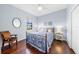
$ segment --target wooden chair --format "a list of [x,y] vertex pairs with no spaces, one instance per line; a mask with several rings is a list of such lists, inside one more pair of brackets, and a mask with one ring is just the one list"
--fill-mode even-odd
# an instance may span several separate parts
[[3,31],[5,32],[1,32],[2,40],[2,51],[6,42],[7,43],[9,44],[9,47],[11,47],[11,45],[15,40],[16,42],[16,46],[17,44],[17,35],[16,34],[10,35],[12,34],[8,31]]

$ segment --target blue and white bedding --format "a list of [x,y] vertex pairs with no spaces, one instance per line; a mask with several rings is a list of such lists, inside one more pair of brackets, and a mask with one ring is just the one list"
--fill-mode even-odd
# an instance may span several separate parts
[[[50,48],[53,41],[53,32],[29,32],[31,33],[27,33],[27,42],[31,44],[33,46],[39,50],[43,52],[46,52],[46,49],[48,53],[49,52],[49,48]],[[46,40],[48,41],[45,41]]]

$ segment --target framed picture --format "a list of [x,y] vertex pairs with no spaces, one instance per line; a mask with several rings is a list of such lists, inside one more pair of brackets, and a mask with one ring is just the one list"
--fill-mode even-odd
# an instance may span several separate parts
[[50,26],[52,26],[52,21],[49,21],[48,24]]
[[32,22],[27,22],[27,30],[32,30]]

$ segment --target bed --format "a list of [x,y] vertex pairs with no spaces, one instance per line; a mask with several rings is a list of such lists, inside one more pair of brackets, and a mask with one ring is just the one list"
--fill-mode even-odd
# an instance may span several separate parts
[[53,32],[27,32],[26,39],[27,44],[28,43],[39,50],[40,51],[46,53],[50,52],[49,51],[49,47],[50,48],[53,41]]

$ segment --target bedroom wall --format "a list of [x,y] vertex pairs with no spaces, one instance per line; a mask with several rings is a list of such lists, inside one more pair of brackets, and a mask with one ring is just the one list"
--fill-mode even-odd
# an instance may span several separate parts
[[[66,28],[67,24],[66,15],[67,17],[67,10],[65,9],[61,10],[60,10],[49,14],[38,17],[38,25],[39,25],[46,22],[52,22],[52,26],[54,27],[63,25],[62,26],[66,29],[64,30],[68,29]],[[65,30],[65,36],[67,39],[67,32]]]
[[[18,36],[18,40],[21,40],[26,38],[26,22],[27,20],[32,19],[33,25],[33,30],[35,30],[34,25],[36,25],[36,21],[35,23],[36,19],[36,17],[28,13],[14,7],[9,5],[0,5],[0,31],[4,31],[8,30],[13,34],[17,34]],[[15,16],[16,17],[20,18],[21,22],[21,27],[19,28],[14,28],[12,24],[12,20]],[[0,42],[1,44],[1,40]]]

